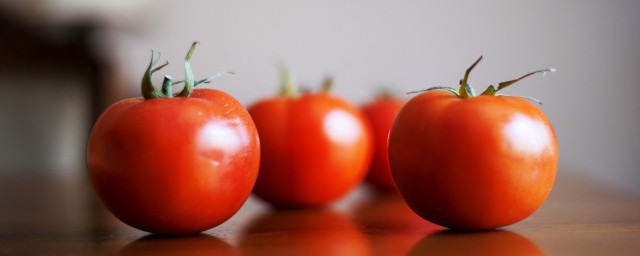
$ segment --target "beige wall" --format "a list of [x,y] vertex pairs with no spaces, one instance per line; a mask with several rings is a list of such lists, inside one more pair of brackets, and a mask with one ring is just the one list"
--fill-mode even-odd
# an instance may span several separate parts
[[381,84],[393,84],[400,93],[436,85],[454,85],[470,63],[483,53],[485,58],[472,75],[471,81],[478,89],[484,85],[510,79],[529,71],[550,66],[558,68],[559,72],[545,77],[534,77],[509,89],[505,93],[537,97],[545,101],[543,108],[554,124],[560,143],[560,171],[586,174],[640,193],[640,103],[637,98],[640,94],[640,17],[640,1],[327,1],[190,1],[150,1],[141,7],[136,5],[133,11],[105,14],[106,20],[130,32],[113,32],[113,44],[121,56],[129,56],[122,60],[123,68],[131,71],[132,92],[137,93],[138,80],[147,62],[150,48],[161,50],[166,58],[174,62],[166,71],[176,77],[181,77],[181,60],[192,39],[202,42],[193,59],[196,76],[202,76],[224,70],[233,70],[238,74],[219,79],[209,86],[223,89],[248,104],[277,90],[278,78],[274,64],[285,62],[304,84],[317,84],[324,75],[330,73],[336,76],[335,92],[357,103],[368,100]]

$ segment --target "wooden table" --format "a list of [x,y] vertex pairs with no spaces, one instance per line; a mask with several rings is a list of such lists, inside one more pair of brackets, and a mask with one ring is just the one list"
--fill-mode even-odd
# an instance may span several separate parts
[[167,237],[155,236],[129,227],[117,220],[98,203],[85,177],[80,174],[81,178],[60,180],[52,177],[0,177],[0,255],[187,255],[192,254],[217,255],[405,255],[441,254],[446,255],[466,254],[497,255],[640,255],[640,198],[622,193],[613,188],[599,185],[588,180],[566,176],[560,176],[549,198],[536,213],[520,223],[495,231],[468,233],[453,232],[424,221],[411,212],[398,197],[377,195],[364,185],[329,209],[298,211],[274,211],[257,199],[251,198],[233,218],[223,224],[200,235],[183,237]]

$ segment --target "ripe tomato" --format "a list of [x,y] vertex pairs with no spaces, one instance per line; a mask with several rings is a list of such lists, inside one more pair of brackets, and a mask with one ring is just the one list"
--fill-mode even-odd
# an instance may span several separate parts
[[193,81],[188,61],[194,48],[195,42],[186,58],[185,65],[187,72],[184,90],[175,97],[170,91],[171,77],[166,77],[162,92],[156,91],[150,81],[151,74],[166,64],[152,70],[153,58],[143,80],[143,94],[145,98],[126,99],[111,106],[99,117],[90,134],[87,152],[88,171],[94,188],[101,200],[116,217],[135,228],[154,233],[175,234],[197,233],[215,226],[230,218],[243,204],[250,194],[256,179],[259,163],[259,142],[256,129],[246,109],[230,95],[217,90],[203,89],[192,90],[193,86],[209,80]]
[[471,70],[480,59],[465,74],[459,92],[451,88],[436,87],[447,91],[428,91],[415,96],[400,110],[391,129],[389,141],[389,158],[393,177],[399,190],[410,207],[423,218],[439,225],[459,229],[490,229],[518,222],[534,212],[542,203],[550,191],[555,179],[558,157],[557,140],[552,126],[541,110],[529,102],[517,97],[496,95],[497,91],[535,73],[554,70],[543,70],[530,73],[517,79],[501,83],[497,89],[491,86],[477,98],[466,81]]
[[382,191],[387,192],[391,192],[396,191],[389,166],[388,155],[388,138],[391,127],[396,114],[405,102],[404,100],[392,96],[388,94],[383,94],[373,101],[363,106],[362,110],[369,121],[372,133],[374,146],[374,151],[372,163],[367,176],[366,180]]
[[261,139],[261,161],[259,174],[254,190],[255,195],[279,207],[300,207],[317,206],[329,203],[343,196],[362,181],[370,162],[371,146],[368,127],[360,111],[343,100],[330,95],[327,91],[297,95],[290,82],[285,82],[283,91],[285,95],[278,96],[260,101],[249,107],[249,111],[254,120]]

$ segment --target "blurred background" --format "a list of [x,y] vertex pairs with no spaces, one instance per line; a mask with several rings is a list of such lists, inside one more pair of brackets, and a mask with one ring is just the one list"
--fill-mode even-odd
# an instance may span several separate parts
[[[69,178],[85,178],[85,144],[92,123],[103,109],[119,99],[138,96],[141,76],[149,61],[151,49],[160,51],[171,64],[163,73],[182,78],[182,60],[192,40],[201,41],[192,60],[196,78],[222,71],[234,71],[237,75],[220,77],[206,87],[228,91],[246,105],[278,92],[279,80],[276,64],[286,63],[302,85],[319,86],[322,78],[330,74],[335,77],[334,93],[360,105],[371,99],[378,90],[388,86],[399,94],[438,85],[456,85],[467,67],[482,54],[486,57],[474,71],[470,81],[479,91],[487,85],[511,79],[539,68],[554,67],[560,72],[530,78],[506,90],[507,94],[536,97],[544,101],[543,109],[554,125],[560,144],[560,174],[583,175],[640,195],[640,84],[640,1],[629,0],[609,1],[395,1],[381,0],[359,1],[285,1],[237,1],[63,0],[1,0],[0,5],[0,176],[39,175]],[[163,74],[157,74],[157,86]]]

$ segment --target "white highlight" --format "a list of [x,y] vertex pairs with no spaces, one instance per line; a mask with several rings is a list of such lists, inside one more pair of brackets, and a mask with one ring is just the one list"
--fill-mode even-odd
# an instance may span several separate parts
[[509,140],[509,146],[516,151],[529,154],[538,154],[545,150],[546,147],[551,139],[551,132],[544,123],[530,118],[523,115],[519,114],[514,116],[512,120],[505,126],[503,131]]
[[[214,120],[207,123],[200,132],[198,141],[200,149],[205,151],[212,150],[218,150],[230,152],[235,152],[241,149],[244,144],[248,143],[249,137],[244,129],[236,129],[235,127],[240,126],[240,120],[236,119],[231,120]],[[223,159],[221,160],[225,161],[228,159]],[[214,165],[220,164],[219,162]]]
[[343,110],[336,110],[331,111],[326,117],[323,124],[323,127],[325,131],[332,140],[339,143],[349,143],[357,140],[361,132],[361,128],[357,120],[349,113]]

